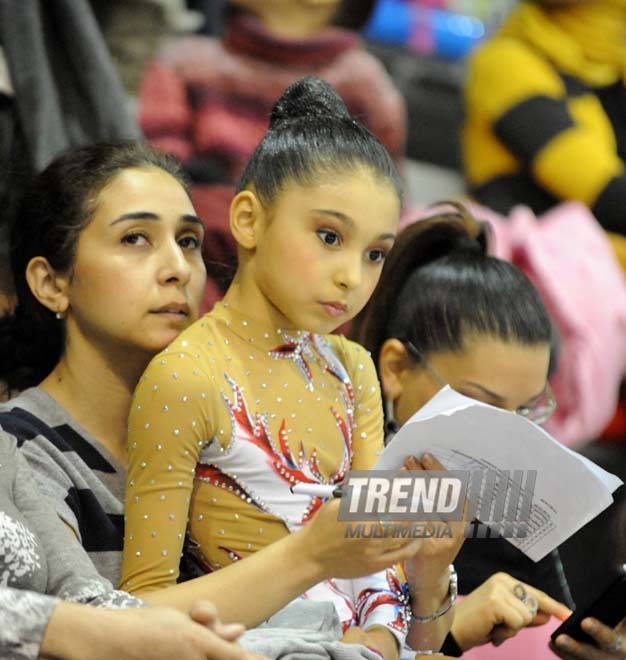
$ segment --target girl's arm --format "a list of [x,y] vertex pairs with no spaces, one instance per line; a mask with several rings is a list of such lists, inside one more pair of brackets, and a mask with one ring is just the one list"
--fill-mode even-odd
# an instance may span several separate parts
[[168,605],[185,611],[198,599],[212,600],[218,608],[220,618],[226,622],[241,622],[248,627],[256,626],[314,585],[330,577],[353,578],[378,572],[411,557],[416,550],[417,542],[409,539],[398,545],[398,539],[384,539],[346,538],[345,524],[337,522],[340,501],[336,499],[324,505],[304,528],[277,541],[247,557],[210,574],[158,591],[151,591],[144,596],[145,600],[155,605]]
[[215,601],[221,619],[227,622],[239,621],[250,627],[260,623],[313,585],[331,576],[351,578],[378,571],[412,554],[415,544],[409,539],[399,546],[397,539],[346,539],[344,525],[337,522],[339,502],[331,502],[324,506],[304,529],[220,570],[181,584],[176,584],[179,560],[183,545],[195,468],[200,450],[213,433],[207,422],[215,417],[210,407],[212,381],[210,375],[201,373],[193,357],[177,350],[173,357],[161,353],[149,366],[137,389],[129,420],[129,468],[126,498],[126,526],[122,586],[152,603],[172,606],[185,611],[198,599]]
[[128,431],[129,461],[125,502],[125,532],[121,588],[143,597],[150,592],[175,585],[179,574],[179,563],[186,531],[195,471],[201,449],[214,436],[210,421],[214,418],[211,402],[217,395],[209,375],[203,372],[194,357],[187,353],[177,352],[174,356],[164,351],[152,361],[138,384],[130,411]]

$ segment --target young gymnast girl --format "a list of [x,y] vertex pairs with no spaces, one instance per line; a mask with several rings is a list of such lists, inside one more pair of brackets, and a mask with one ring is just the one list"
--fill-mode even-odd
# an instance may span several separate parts
[[[176,583],[181,552],[192,554],[205,572],[239,561],[306,525],[323,503],[319,498],[291,493],[293,483],[340,484],[349,469],[371,469],[383,447],[382,405],[375,369],[366,351],[342,337],[328,334],[360,312],[374,289],[397,230],[401,201],[400,185],[393,164],[381,144],[349,114],[332,88],[316,78],[306,78],[289,87],[273,109],[270,128],[248,163],[231,206],[231,228],[238,245],[239,267],[223,302],[180,335],[170,347],[154,358],[138,384],[129,419],[129,466],[126,499],[126,525],[122,585],[139,595]],[[408,630],[407,587],[392,570],[357,580],[328,580],[307,591],[306,597],[334,602],[345,630],[356,625],[367,632],[359,639],[389,658],[395,658]],[[416,648],[435,648],[449,625],[450,562],[459,548],[456,540],[409,562],[414,616],[409,641]],[[251,598],[246,611],[219,614],[225,619],[253,620],[256,598]],[[411,542],[407,539],[393,539],[396,552]],[[334,577],[355,578],[349,571]]]

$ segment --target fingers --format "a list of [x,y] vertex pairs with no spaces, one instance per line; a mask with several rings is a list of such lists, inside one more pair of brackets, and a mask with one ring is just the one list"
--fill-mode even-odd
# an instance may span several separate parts
[[581,624],[582,629],[596,641],[598,647],[576,641],[567,635],[559,635],[556,640],[556,644],[549,645],[555,653],[565,660],[573,660],[579,658],[587,660],[605,660],[626,659],[626,652],[622,638],[618,631],[604,625],[592,618],[585,618]]
[[554,616],[560,620],[563,621],[571,615],[571,611],[568,607],[552,598],[545,593],[528,585],[525,585],[527,592],[536,598],[538,603],[538,611],[548,615]]
[[224,640],[232,642],[236,641],[245,631],[245,626],[238,623],[228,623],[228,624],[218,621],[213,629],[214,633]]
[[575,660],[579,659],[590,660],[613,660],[616,658],[625,658],[624,654],[613,654],[590,645],[581,643],[566,635],[559,635],[556,640],[556,645],[551,642],[550,647],[557,655],[565,660]]
[[404,460],[403,467],[408,470],[417,470],[422,471],[426,469],[415,456],[409,456]]
[[431,454],[427,452],[422,457],[421,461],[414,456],[410,456],[406,458],[403,464],[403,467],[408,470],[434,470],[432,471],[441,470],[445,470],[445,467]]
[[190,618],[196,622],[210,628],[218,621],[218,617],[217,610],[214,604],[209,601],[197,601],[191,608],[189,612]]
[[594,639],[599,647],[613,655],[622,658],[626,657],[626,652],[621,634],[615,630],[603,624],[596,619],[589,617],[580,622],[582,629]]
[[191,609],[189,613],[190,618],[197,623],[202,625],[210,630],[222,639],[231,642],[237,639],[245,632],[245,628],[242,624],[234,623],[225,624],[219,620],[216,607],[210,601],[198,601]]

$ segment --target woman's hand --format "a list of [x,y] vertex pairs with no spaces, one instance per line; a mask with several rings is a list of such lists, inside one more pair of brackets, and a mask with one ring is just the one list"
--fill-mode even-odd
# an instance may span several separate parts
[[241,629],[222,625],[213,614],[210,606],[202,603],[193,608],[191,614],[199,623],[179,611],[167,608],[144,608],[124,610],[108,610],[70,603],[59,603],[54,609],[45,632],[40,651],[40,658],[54,658],[58,660],[81,660],[87,657],[97,660],[170,660],[174,658],[182,660],[262,660],[260,656],[247,651],[231,640],[241,634]]
[[[415,555],[403,563],[408,582],[411,600],[411,609],[414,617],[409,628],[407,642],[410,647],[416,649],[439,649],[453,621],[454,609],[449,601],[452,576],[449,567],[458,553],[464,541],[465,519],[448,523],[451,534],[440,537],[420,538],[418,550]],[[410,457],[405,461],[404,468],[408,470],[445,470],[440,462],[430,455],[426,453],[419,462],[415,457]]]
[[[415,555],[404,564],[412,595],[418,602],[420,594],[430,593],[440,585],[446,587],[449,581],[449,574],[448,567],[455,559],[464,541],[465,520],[449,522],[451,535],[440,538],[433,537],[420,539],[419,548]],[[443,465],[435,458],[429,454],[425,454],[420,462],[416,457],[408,457],[403,466],[408,470],[444,470]]]
[[[466,597],[457,602],[454,620],[451,631],[457,643],[463,651],[490,641],[497,646],[509,638],[517,634],[522,627],[544,625],[553,615],[562,621],[571,614],[569,609],[543,592],[519,581],[505,573],[496,573]],[[520,595],[526,596],[523,600]]]
[[195,622],[205,627],[210,630],[222,639],[232,642],[239,638],[245,631],[245,626],[239,623],[224,623],[219,619],[217,609],[213,603],[209,601],[198,601],[191,609],[188,616]]
[[582,629],[596,641],[597,647],[577,641],[567,635],[559,635],[556,640],[556,644],[550,641],[550,649],[564,660],[611,660],[626,659],[626,617],[614,630],[593,618],[584,618],[581,624]]

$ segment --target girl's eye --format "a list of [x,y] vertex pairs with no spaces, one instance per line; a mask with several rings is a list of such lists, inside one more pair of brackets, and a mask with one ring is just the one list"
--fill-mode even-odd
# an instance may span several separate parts
[[189,235],[180,238],[178,242],[183,248],[193,250],[198,249],[201,245],[201,241],[194,235]]
[[372,262],[376,263],[384,261],[388,253],[383,249],[378,248],[371,250],[367,253],[367,258]]
[[122,243],[133,245],[146,245],[148,241],[147,237],[141,233],[133,233],[125,235],[122,239]]
[[321,240],[325,245],[332,246],[338,246],[341,241],[339,234],[334,231],[325,229],[317,230],[317,234]]

